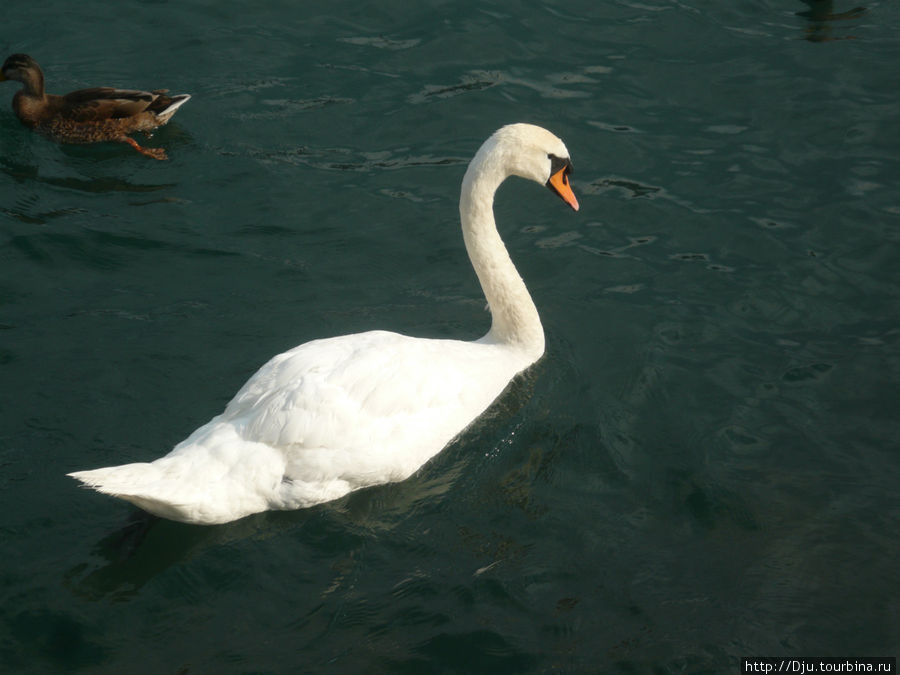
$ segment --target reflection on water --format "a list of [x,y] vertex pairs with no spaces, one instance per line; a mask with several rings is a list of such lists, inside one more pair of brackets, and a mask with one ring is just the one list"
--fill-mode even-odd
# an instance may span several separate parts
[[[0,175],[4,175],[15,182],[26,185],[42,184],[80,192],[98,194],[116,192],[153,192],[172,189],[176,185],[172,183],[144,184],[131,182],[112,171],[111,175],[90,177],[60,176],[48,175],[45,167],[37,165],[20,163],[10,159],[0,157]],[[43,217],[12,211],[5,211],[10,215],[29,223],[29,218],[38,218]],[[92,168],[96,162],[90,162],[87,166]],[[85,151],[85,148],[78,148],[73,151]]]
[[95,178],[58,177],[40,176],[37,167],[27,167],[21,166],[11,170],[2,169],[5,173],[17,179],[46,184],[58,187],[92,193],[125,192],[151,192],[170,189],[176,186],[172,184],[137,184],[116,176],[99,176]]
[[835,11],[833,0],[801,0],[810,7],[807,11],[798,12],[797,15],[807,18],[811,24],[806,28],[805,39],[814,42],[823,42],[850,39],[857,39],[852,35],[837,36],[833,33],[833,22],[845,20],[855,20],[865,15],[867,11],[865,7],[858,6],[846,11]]
[[116,601],[123,601],[137,593],[145,584],[170,567],[189,558],[194,550],[220,537],[222,533],[210,528],[196,528],[164,520],[137,510],[122,527],[110,533],[97,542],[93,550],[94,558],[103,562],[99,565],[83,562],[77,564],[65,574],[65,585],[77,596],[92,600],[98,600],[109,597]]

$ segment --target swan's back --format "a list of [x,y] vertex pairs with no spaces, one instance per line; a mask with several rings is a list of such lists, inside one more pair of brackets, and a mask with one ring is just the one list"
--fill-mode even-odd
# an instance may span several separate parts
[[415,338],[383,330],[308,342],[271,359],[236,394],[221,417],[238,429],[243,437],[291,450],[343,448],[352,452],[361,451],[383,463],[392,457],[392,473],[408,463],[416,465],[399,473],[411,473],[437,442],[436,435],[448,440],[472,419],[465,419],[484,410],[518,371],[525,367],[518,355],[487,343]]

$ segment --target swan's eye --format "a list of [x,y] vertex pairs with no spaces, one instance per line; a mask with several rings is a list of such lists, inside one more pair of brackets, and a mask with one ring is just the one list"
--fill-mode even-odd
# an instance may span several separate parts
[[570,205],[573,209],[578,210],[579,206],[576,198],[569,184],[569,175],[572,171],[571,161],[567,158],[561,158],[554,155],[548,155],[551,162],[551,172],[550,177],[547,182],[547,187],[554,192]]
[[571,162],[568,158],[562,158],[552,154],[548,155],[548,156],[551,161],[551,177],[562,171],[562,180],[564,184],[568,185],[568,177],[572,172],[573,170]]

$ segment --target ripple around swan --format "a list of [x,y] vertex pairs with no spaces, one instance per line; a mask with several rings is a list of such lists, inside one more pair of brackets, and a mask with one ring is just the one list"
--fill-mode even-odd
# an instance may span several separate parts
[[479,71],[465,75],[459,83],[448,85],[429,85],[419,92],[409,96],[409,102],[415,104],[427,103],[439,99],[444,99],[482,90],[498,85],[502,79],[502,75],[498,72],[491,73]]
[[328,96],[309,99],[292,100],[278,99],[268,99],[261,101],[262,110],[244,111],[232,114],[233,118],[244,121],[271,120],[293,117],[297,114],[337,105],[346,105],[355,103],[354,99]]
[[418,92],[407,97],[410,103],[421,104],[477,92],[498,86],[512,90],[532,90],[543,98],[558,99],[586,98],[590,97],[590,89],[598,83],[597,75],[604,75],[612,70],[608,68],[596,66],[582,68],[576,71],[554,73],[537,78],[531,77],[508,71],[494,70],[475,70],[465,73],[458,83],[439,85],[430,84]]
[[317,169],[356,172],[368,172],[382,170],[394,170],[421,167],[437,167],[469,163],[467,158],[445,157],[429,155],[397,155],[393,151],[373,152],[361,154],[349,148],[304,148],[299,150],[279,153],[259,152],[257,156],[264,157],[270,161],[275,161],[306,165]]
[[383,37],[347,37],[345,38],[338,38],[339,42],[355,45],[360,45],[395,51],[398,50],[405,50],[413,48],[420,44],[422,40],[416,39],[400,40],[390,39]]

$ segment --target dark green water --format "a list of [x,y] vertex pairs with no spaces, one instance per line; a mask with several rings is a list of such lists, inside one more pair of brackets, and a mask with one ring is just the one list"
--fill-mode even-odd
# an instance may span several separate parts
[[[900,647],[900,463],[898,409],[900,366],[900,12],[895,3],[789,2],[347,3],[126,2],[117,14],[102,2],[28,4],[16,0],[4,9],[0,40],[5,53],[28,52],[43,65],[51,92],[103,84],[190,92],[194,98],[148,144],[167,147],[171,161],[155,163],[122,146],[59,147],[21,128],[8,105],[18,84],[0,84],[0,665],[5,672],[196,673],[371,672],[737,672],[740,655],[897,655]],[[574,215],[546,191],[520,181],[504,185],[495,208],[501,230],[543,316],[548,354],[483,418],[413,478],[304,511],[263,514],[224,526],[204,528],[142,518],[128,505],[78,488],[65,472],[158,457],[221,409],[249,375],[272,355],[313,338],[377,328],[470,339],[485,333],[489,319],[458,230],[457,198],[466,162],[491,131],[513,120],[539,123],[563,137],[573,157],[581,211]]]

